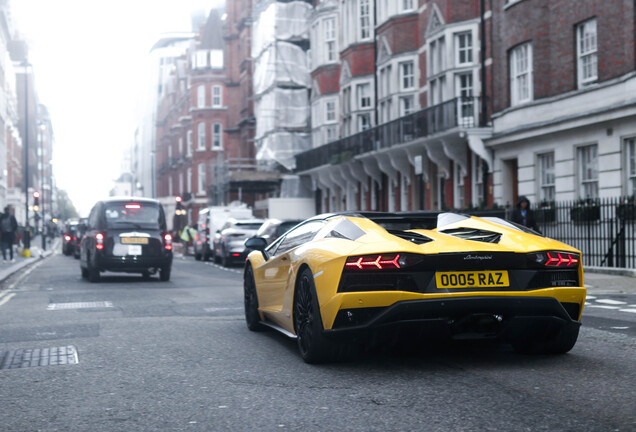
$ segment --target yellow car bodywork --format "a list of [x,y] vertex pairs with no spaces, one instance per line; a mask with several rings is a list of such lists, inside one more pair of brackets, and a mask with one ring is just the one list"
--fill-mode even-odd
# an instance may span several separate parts
[[[562,303],[575,303],[579,305],[579,322],[586,297],[586,291],[583,281],[583,267],[579,261],[578,266],[580,286],[572,287],[550,287],[520,291],[485,290],[465,292],[449,292],[445,290],[432,293],[393,291],[337,292],[347,257],[369,254],[386,253],[408,253],[430,255],[443,253],[500,252],[528,253],[538,251],[561,251],[580,255],[580,251],[558,241],[532,234],[488,220],[475,217],[444,226],[443,230],[465,227],[502,233],[499,243],[488,243],[467,240],[433,230],[411,230],[434,240],[423,244],[415,244],[391,234],[370,219],[362,217],[336,215],[330,218],[313,240],[281,254],[266,258],[262,252],[254,251],[248,255],[247,264],[252,267],[258,300],[258,312],[262,321],[271,323],[292,335],[296,334],[293,317],[294,292],[299,271],[308,267],[313,276],[324,331],[332,329],[338,310],[390,306],[400,301],[484,296],[511,297],[551,297]],[[343,219],[347,218],[366,233],[354,240],[325,236]]]

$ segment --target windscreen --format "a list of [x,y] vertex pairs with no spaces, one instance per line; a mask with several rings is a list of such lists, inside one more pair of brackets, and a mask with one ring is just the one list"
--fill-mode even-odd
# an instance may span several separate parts
[[110,203],[105,206],[105,215],[107,227],[124,229],[128,227],[133,228],[159,228],[160,213],[159,208],[156,204],[125,202],[127,203]]

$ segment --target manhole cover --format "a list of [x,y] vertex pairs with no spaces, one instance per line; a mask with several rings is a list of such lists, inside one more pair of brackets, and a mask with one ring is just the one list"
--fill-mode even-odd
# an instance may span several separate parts
[[97,301],[93,302],[82,302],[60,303],[52,303],[47,306],[47,310],[65,310],[87,308],[112,308],[113,306],[112,302],[108,301]]
[[28,349],[20,349],[7,352],[0,366],[0,369],[11,369],[44,366],[75,364],[79,362],[77,350],[74,346],[64,346],[62,347],[54,347],[39,349],[40,348]]

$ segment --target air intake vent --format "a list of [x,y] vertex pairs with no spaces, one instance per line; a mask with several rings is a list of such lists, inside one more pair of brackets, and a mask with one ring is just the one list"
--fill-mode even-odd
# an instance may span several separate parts
[[420,234],[413,232],[408,231],[392,230],[388,230],[389,233],[400,238],[411,242],[417,244],[423,244],[432,241],[432,239]]
[[500,241],[502,234],[500,233],[483,230],[472,228],[455,228],[441,231],[439,232],[461,238],[467,240],[477,241],[491,243],[497,243]]

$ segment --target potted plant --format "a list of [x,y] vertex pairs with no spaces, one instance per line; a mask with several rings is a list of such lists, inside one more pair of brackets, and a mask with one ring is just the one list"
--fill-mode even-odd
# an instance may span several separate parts
[[576,223],[585,222],[589,222],[596,221],[600,219],[600,204],[597,199],[587,198],[589,199],[583,199],[576,202],[573,208],[570,209],[571,220]]
[[616,212],[618,218],[626,220],[636,220],[636,198],[633,194],[632,196],[624,198],[621,203],[617,207]]

